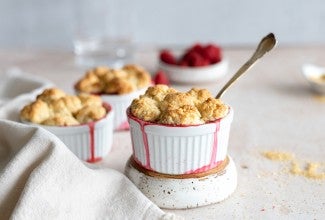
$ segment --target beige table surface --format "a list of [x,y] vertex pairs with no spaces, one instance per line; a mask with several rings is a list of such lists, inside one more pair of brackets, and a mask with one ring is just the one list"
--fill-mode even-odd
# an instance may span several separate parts
[[[229,153],[235,161],[238,172],[238,186],[234,194],[229,198],[221,203],[193,209],[183,210],[167,210],[183,216],[187,219],[325,219],[325,180],[316,180],[297,175],[292,175],[289,171],[291,162],[282,162],[269,160],[262,156],[262,152],[274,150],[292,153],[302,169],[308,162],[321,162],[318,172],[325,173],[325,102],[318,98],[311,92],[307,83],[301,73],[301,66],[305,63],[311,63],[325,66],[325,47],[283,47],[279,46],[258,63],[226,93],[223,99],[234,108],[235,115],[230,134]],[[67,92],[73,92],[73,83],[84,74],[84,68],[77,67],[72,53],[59,51],[7,50],[0,50],[0,74],[10,67],[19,67],[24,71],[50,80]],[[100,165],[112,168],[123,172],[126,161],[131,154],[131,143],[128,131],[114,133],[113,149]],[[229,74],[218,82],[195,86],[207,88],[215,94],[222,85],[253,53],[254,48],[226,48],[224,52],[230,63]],[[136,63],[141,64],[153,73],[156,69],[157,59],[157,49],[148,47],[136,53]],[[181,90],[186,90],[194,85],[172,85]]]

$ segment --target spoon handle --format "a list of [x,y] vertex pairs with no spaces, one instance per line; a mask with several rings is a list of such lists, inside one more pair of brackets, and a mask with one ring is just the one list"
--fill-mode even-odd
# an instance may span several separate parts
[[266,53],[272,49],[275,45],[276,41],[275,37],[273,33],[270,33],[261,40],[257,48],[251,58],[242,66],[240,68],[234,75],[224,86],[218,93],[215,99],[219,99],[230,86],[244,73],[251,67],[252,67],[255,62],[259,59]]

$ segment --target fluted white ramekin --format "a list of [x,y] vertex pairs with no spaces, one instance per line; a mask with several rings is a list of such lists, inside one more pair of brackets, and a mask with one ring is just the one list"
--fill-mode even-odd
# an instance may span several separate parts
[[135,117],[127,109],[127,114],[130,127],[133,151],[133,156],[136,162],[147,169],[161,173],[177,175],[182,174],[187,174],[204,172],[217,166],[226,159],[227,153],[228,143],[230,128],[233,117],[233,110],[229,107],[229,112],[225,117],[212,122],[206,123],[201,125],[183,126],[173,126],[154,123],[146,122]]
[[30,123],[23,121],[25,123],[39,126],[49,131],[58,137],[79,159],[92,163],[99,161],[111,151],[113,136],[113,120],[115,112],[112,109],[107,103],[103,106],[108,110],[106,116],[99,120],[85,124],[69,126],[50,126]]
[[125,95],[116,95],[102,94],[100,95],[103,101],[110,103],[115,113],[114,120],[114,130],[125,130],[129,128],[127,117],[125,112],[130,105],[133,99],[138,98],[139,96],[144,94],[147,88],[144,88]]

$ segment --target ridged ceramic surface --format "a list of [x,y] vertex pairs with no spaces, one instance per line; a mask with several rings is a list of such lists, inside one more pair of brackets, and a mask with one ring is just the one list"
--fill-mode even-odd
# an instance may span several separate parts
[[127,123],[126,109],[128,108],[133,100],[134,99],[145,93],[146,89],[142,89],[125,95],[101,95],[102,100],[110,104],[115,113],[114,120],[114,130],[118,130],[121,126],[123,123]]
[[197,126],[175,127],[152,124],[144,124],[140,121],[133,118],[129,118],[130,128],[133,147],[133,154],[136,161],[146,168],[160,173],[173,174],[179,174],[203,172],[212,168],[225,159],[227,155],[228,142],[229,136],[230,126],[233,116],[232,108],[226,117],[215,123],[209,123]]
[[57,126],[49,126],[37,125],[44,128],[57,136],[77,157],[82,160],[86,161],[95,162],[94,160],[100,159],[108,154],[110,150],[112,145],[113,135],[113,124],[114,112],[110,111],[105,118],[95,122],[94,125],[93,136],[94,134],[94,151],[92,156],[91,141],[91,130],[88,124],[76,126],[59,127]]

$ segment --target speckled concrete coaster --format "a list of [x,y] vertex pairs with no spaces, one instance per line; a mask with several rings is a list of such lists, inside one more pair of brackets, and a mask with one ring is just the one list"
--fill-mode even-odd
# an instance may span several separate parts
[[226,160],[219,166],[211,170],[198,174],[170,175],[162,174],[147,170],[137,164],[131,157],[127,163],[125,169],[125,173],[134,184],[152,201],[161,208],[178,209],[192,208],[211,204],[219,202],[225,199],[233,193],[237,185],[237,173],[235,165],[232,159],[228,156]]

